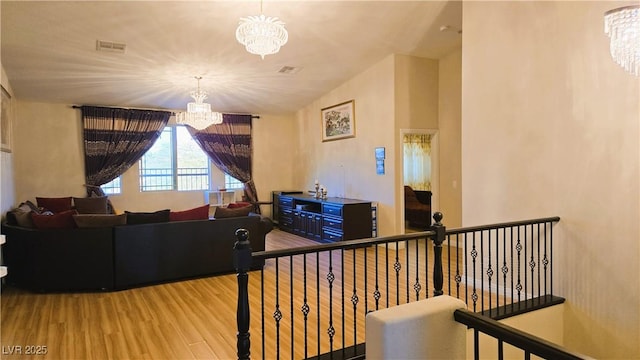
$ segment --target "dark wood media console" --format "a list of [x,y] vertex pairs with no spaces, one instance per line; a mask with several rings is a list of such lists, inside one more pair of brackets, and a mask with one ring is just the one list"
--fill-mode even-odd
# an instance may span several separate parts
[[278,202],[277,212],[278,224],[281,230],[321,242],[330,242],[363,238],[368,238],[372,236],[372,210],[370,201],[340,198],[317,199],[313,196],[301,194],[287,194],[274,192],[274,202]]

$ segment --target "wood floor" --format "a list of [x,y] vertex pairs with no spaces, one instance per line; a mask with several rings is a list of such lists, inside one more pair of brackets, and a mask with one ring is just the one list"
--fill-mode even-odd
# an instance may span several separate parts
[[[10,287],[1,290],[1,331],[2,359],[24,359],[26,351],[46,347],[46,354],[35,357],[42,359],[236,359],[236,318],[237,284],[235,275],[231,274],[114,292],[62,294],[36,294]],[[423,278],[432,276],[427,267],[424,276],[408,262],[406,269],[411,276],[387,275],[384,269],[393,269],[396,252],[389,248],[372,247],[365,250],[326,253],[278,260],[277,264],[279,277],[276,284],[276,260],[268,260],[264,272],[265,301],[261,300],[261,272],[250,272],[250,285],[252,358],[262,358],[263,348],[261,341],[263,330],[262,316],[264,312],[265,358],[302,358],[330,350],[328,328],[335,328],[334,347],[364,341],[364,314],[376,308],[376,301],[372,295],[378,278],[381,292],[380,308],[406,302],[407,297],[415,298],[413,288],[417,275]],[[317,244],[312,241],[276,230],[267,235],[267,250]],[[422,256],[422,249],[411,253],[411,246],[408,252],[403,249],[396,251],[399,259],[417,256],[423,265],[430,255]],[[380,276],[374,277],[369,269],[365,282],[363,268],[375,269],[377,251]],[[301,309],[305,303],[312,308],[306,322]],[[432,286],[424,283],[421,290],[421,297],[433,291]],[[282,313],[282,320],[277,324],[272,317],[277,307]],[[326,277],[330,271],[336,276],[330,291]],[[357,299],[355,309],[352,301],[355,289]],[[304,342],[306,330],[310,334],[308,342]],[[343,313],[346,325],[341,324]],[[350,269],[356,269],[356,277]]]

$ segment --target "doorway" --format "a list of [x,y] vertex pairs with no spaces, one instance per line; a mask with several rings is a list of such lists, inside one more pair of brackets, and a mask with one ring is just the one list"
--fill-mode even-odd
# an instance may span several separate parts
[[[402,229],[404,233],[415,231],[422,231],[406,222],[405,205],[405,186],[409,186],[414,192],[427,192],[431,192],[430,202],[432,218],[434,210],[438,208],[438,189],[439,185],[438,178],[438,131],[431,129],[403,129],[401,132],[402,156],[402,166],[401,197],[401,209]],[[424,203],[424,193],[418,196]]]

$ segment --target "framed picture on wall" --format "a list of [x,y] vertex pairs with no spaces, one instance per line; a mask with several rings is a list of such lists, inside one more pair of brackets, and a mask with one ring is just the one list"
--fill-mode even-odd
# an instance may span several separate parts
[[354,99],[346,102],[321,109],[322,133],[322,142],[328,141],[355,137],[355,124]]
[[0,116],[0,150],[6,152],[11,152],[11,96],[5,88],[0,86],[1,87]]

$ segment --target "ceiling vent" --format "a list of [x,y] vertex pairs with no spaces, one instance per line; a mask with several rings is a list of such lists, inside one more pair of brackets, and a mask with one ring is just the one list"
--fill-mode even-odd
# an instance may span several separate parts
[[279,71],[278,69],[278,73],[284,74],[288,74],[293,75],[291,74],[296,74],[303,68],[299,67],[287,66],[283,66]]
[[96,43],[96,50],[99,51],[106,51],[110,52],[123,53],[125,52],[126,44],[122,43],[113,42],[111,41],[97,40]]

